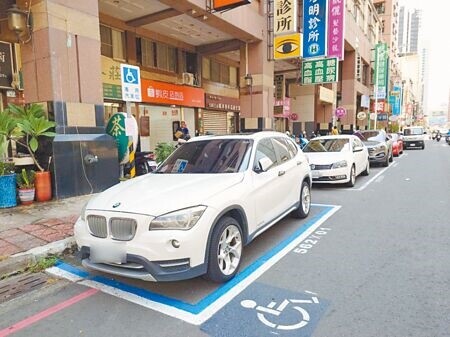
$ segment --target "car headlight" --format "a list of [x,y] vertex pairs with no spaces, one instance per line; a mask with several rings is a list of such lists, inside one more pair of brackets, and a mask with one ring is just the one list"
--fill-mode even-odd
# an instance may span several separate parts
[[158,230],[162,229],[175,230],[188,230],[192,228],[198,221],[206,209],[206,206],[197,206],[189,208],[176,211],[159,216],[154,219],[151,222],[149,226],[149,230]]
[[347,167],[348,165],[347,161],[345,160],[340,161],[335,163],[333,163],[332,168],[338,168]]
[[378,149],[382,151],[385,151],[387,147],[384,145],[378,145],[377,148]]

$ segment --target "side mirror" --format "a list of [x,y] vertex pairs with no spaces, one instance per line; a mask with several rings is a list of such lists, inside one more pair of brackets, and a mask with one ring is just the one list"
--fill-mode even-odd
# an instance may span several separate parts
[[424,130],[423,134],[427,134],[426,130],[425,132]]
[[262,158],[258,161],[258,168],[257,172],[259,173],[262,172],[266,172],[273,164],[272,160],[266,157]]

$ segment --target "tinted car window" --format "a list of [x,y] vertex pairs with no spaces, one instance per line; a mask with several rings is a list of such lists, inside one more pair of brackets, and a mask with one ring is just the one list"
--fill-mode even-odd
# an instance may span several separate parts
[[423,129],[421,128],[405,128],[404,130],[404,134],[405,136],[414,135],[422,135],[423,133]]
[[278,154],[281,162],[285,162],[292,158],[289,149],[287,142],[282,138],[274,138],[273,141],[274,146],[275,150]]
[[253,141],[245,139],[214,139],[212,140],[198,141],[188,142],[184,144],[171,155],[155,173],[234,173],[243,171],[247,169],[252,145]]
[[349,150],[349,143],[348,139],[313,139],[307,144],[303,150],[303,152],[341,152]]
[[255,160],[254,162],[253,169],[258,170],[259,168],[259,160],[263,158],[269,158],[273,163],[273,164],[270,168],[277,165],[277,159],[275,150],[273,145],[271,141],[272,140],[268,138],[266,139],[262,139],[258,144],[256,150]]
[[299,149],[295,142],[294,141],[290,139],[286,139],[285,141],[287,142],[289,151],[291,155],[291,158],[295,157],[297,154]]

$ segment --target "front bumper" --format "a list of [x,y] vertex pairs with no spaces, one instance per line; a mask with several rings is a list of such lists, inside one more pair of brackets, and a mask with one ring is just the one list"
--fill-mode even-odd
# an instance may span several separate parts
[[383,151],[375,152],[377,151],[371,150],[369,148],[369,162],[372,163],[381,163],[385,162],[388,155],[389,154]]
[[408,141],[404,141],[404,147],[406,148],[415,147],[420,148],[424,146],[424,141],[422,140],[406,140]]
[[349,181],[349,167],[344,167],[342,168],[322,170],[311,170],[312,175],[312,179],[313,183],[319,183],[340,184],[345,183]]
[[[214,214],[212,210],[208,208],[194,227],[189,230],[148,230],[152,217],[136,214],[119,214],[115,212],[98,212],[94,214],[104,216],[108,220],[117,216],[121,216],[135,219],[137,223],[136,233],[132,239],[127,241],[119,241],[112,238],[109,227],[107,236],[103,238],[92,235],[86,222],[79,218],[74,226],[74,233],[77,244],[80,251],[83,265],[88,268],[116,275],[140,279],[148,281],[173,281],[192,278],[205,273],[207,267],[205,258],[209,232]],[[175,239],[179,246],[173,244]]]

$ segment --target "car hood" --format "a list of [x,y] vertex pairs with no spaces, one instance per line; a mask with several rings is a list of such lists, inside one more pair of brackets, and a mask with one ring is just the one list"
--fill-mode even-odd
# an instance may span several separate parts
[[364,145],[369,148],[378,147],[376,146],[383,145],[383,142],[377,141],[363,141]]
[[321,165],[332,164],[339,161],[348,159],[348,152],[306,152],[305,154],[308,158],[308,160],[310,164]]
[[179,209],[185,208],[201,204],[207,205],[210,198],[231,187],[243,181],[244,173],[210,174],[152,174],[152,173],[120,183],[99,194],[90,200],[86,208],[88,210],[100,210],[136,213],[156,216]]

